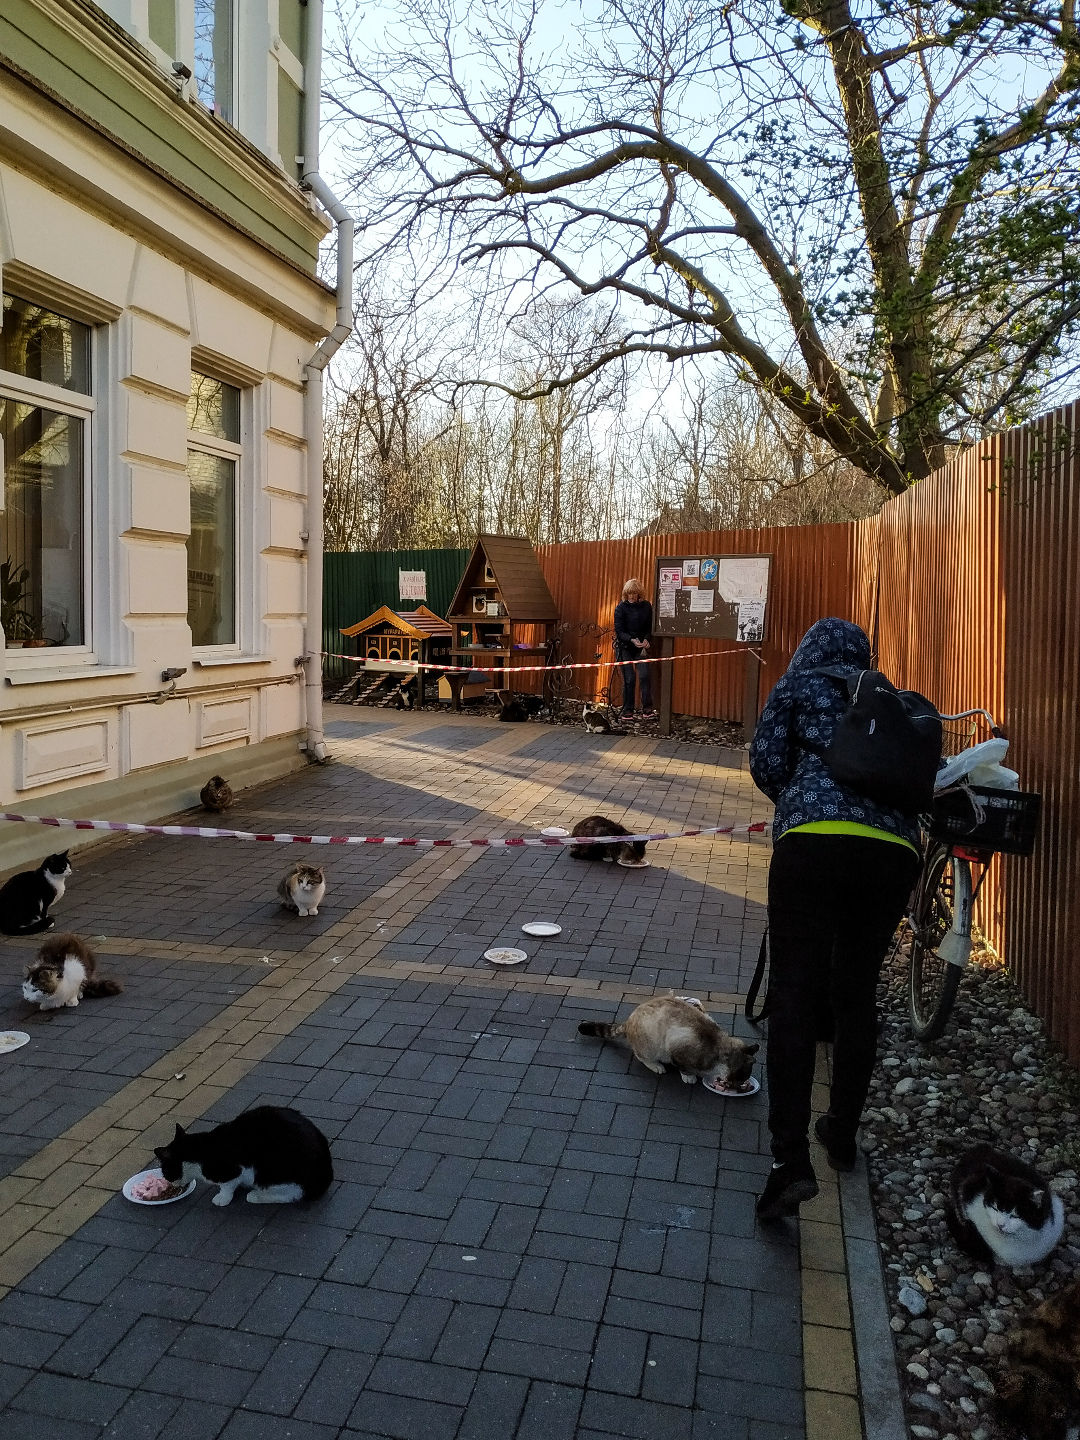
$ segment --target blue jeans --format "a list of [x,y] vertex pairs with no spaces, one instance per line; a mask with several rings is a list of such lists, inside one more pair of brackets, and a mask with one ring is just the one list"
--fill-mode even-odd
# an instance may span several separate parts
[[642,711],[652,710],[651,679],[651,665],[646,663],[633,662],[620,665],[623,682],[622,714],[632,713],[634,709],[635,689],[635,673],[640,685],[640,698]]

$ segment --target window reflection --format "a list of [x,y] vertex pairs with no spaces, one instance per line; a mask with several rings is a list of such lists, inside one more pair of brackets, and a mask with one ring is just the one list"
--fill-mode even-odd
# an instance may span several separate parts
[[85,394],[90,391],[90,327],[6,292],[3,297],[3,325],[0,331],[0,369],[27,378]]
[[233,83],[233,12],[234,0],[194,0],[194,77],[199,98],[207,108],[224,120],[234,124]]

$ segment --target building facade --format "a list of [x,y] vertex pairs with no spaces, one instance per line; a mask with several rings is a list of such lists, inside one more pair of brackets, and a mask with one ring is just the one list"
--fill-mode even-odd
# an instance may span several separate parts
[[[332,222],[304,187],[305,64],[320,38],[306,33],[313,7],[295,0],[6,0],[0,8],[0,274],[3,291],[0,374],[3,480],[0,543],[0,809],[44,815],[145,820],[194,805],[204,780],[220,770],[236,789],[306,763],[305,656],[310,529],[321,530],[321,495],[308,507],[309,454],[321,455],[321,418],[304,399],[312,356],[334,325],[335,293],[316,277],[318,252]],[[55,831],[0,825],[0,872],[56,847]]]

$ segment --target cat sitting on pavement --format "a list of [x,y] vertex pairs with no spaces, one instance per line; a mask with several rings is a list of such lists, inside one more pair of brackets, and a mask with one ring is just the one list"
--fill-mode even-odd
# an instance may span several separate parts
[[0,889],[0,932],[9,935],[31,935],[52,929],[55,923],[48,915],[50,907],[64,895],[66,878],[72,874],[67,852],[47,856],[35,870],[22,872],[10,878]]
[[296,912],[301,916],[316,916],[327,889],[323,870],[318,867],[298,863],[293,865],[278,884],[277,892],[285,908]]

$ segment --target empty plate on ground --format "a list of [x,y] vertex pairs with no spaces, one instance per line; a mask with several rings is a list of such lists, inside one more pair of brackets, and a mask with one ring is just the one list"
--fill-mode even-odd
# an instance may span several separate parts
[[165,1180],[160,1168],[151,1168],[130,1177],[121,1189],[124,1197],[133,1203],[147,1205],[161,1205],[175,1202],[191,1195],[197,1187],[197,1182],[194,1178],[185,1186],[178,1189],[177,1193],[169,1194],[157,1199],[146,1199],[138,1197],[133,1193],[136,1186],[152,1178]]
[[30,1037],[28,1033],[15,1031],[0,1032],[0,1054],[16,1050],[29,1043]]
[[542,829],[540,833],[543,836],[551,838],[564,837],[568,836],[570,832],[564,828],[556,826],[550,826]]
[[524,962],[528,957],[527,952],[516,948],[506,947],[497,947],[484,952],[484,958],[496,965],[514,965]]
[[554,922],[535,921],[522,924],[522,931],[528,935],[540,937],[552,937],[561,933],[562,927]]
[[631,861],[632,860],[618,859],[617,864],[625,868],[650,868],[650,862],[646,859]]
[[757,1093],[761,1089],[760,1081],[752,1075],[742,1086],[731,1088],[727,1087],[722,1081],[716,1080],[712,1082],[702,1076],[702,1083],[706,1089],[715,1094],[724,1098],[746,1098]]

